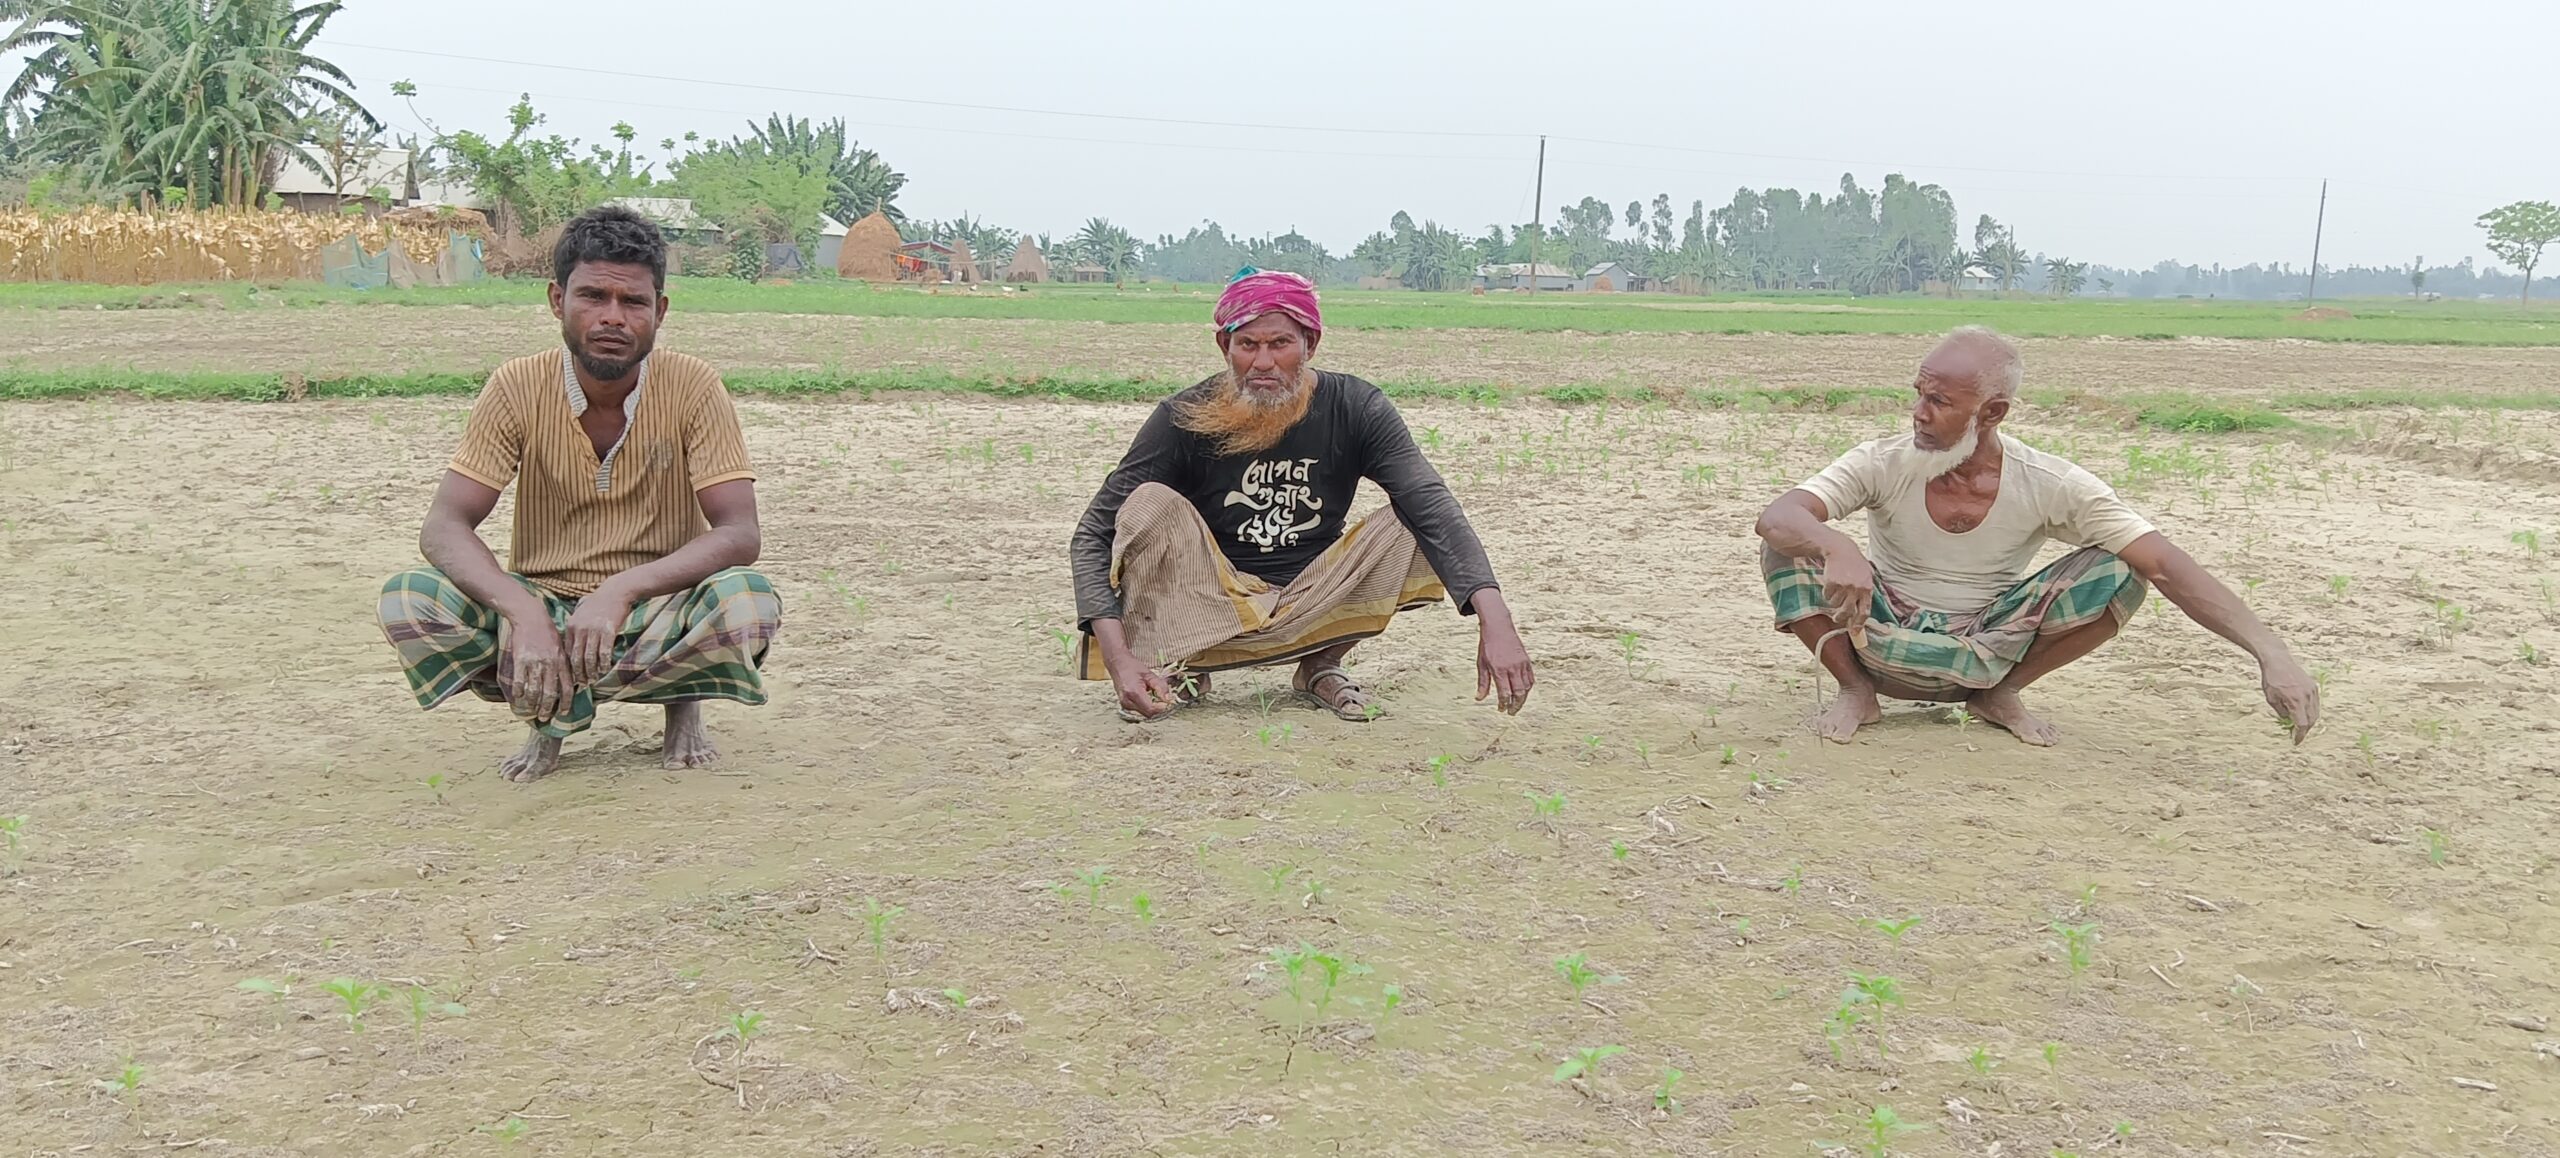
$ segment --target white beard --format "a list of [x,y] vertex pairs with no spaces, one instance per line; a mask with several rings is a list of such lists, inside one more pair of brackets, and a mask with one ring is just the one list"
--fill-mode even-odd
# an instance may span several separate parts
[[1926,450],[1915,444],[1902,455],[1896,465],[1902,483],[1909,486],[1922,486],[1955,470],[1971,458],[1979,447],[1980,433],[1978,421],[1969,421],[1965,433],[1956,446],[1941,450]]

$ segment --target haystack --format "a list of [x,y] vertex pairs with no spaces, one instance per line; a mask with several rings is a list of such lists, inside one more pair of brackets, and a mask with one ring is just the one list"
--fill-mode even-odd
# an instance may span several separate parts
[[1608,275],[1601,275],[1592,279],[1588,292],[1599,293],[1607,293],[1616,292],[1616,288]]
[[871,282],[893,282],[898,280],[897,256],[901,242],[897,229],[881,212],[874,211],[849,227],[838,254],[837,269],[840,277]]
[[1049,281],[1049,267],[1044,255],[1030,238],[1025,237],[1017,245],[1011,261],[1001,275],[1001,280],[1008,283],[1018,283],[1022,282],[1043,283]]
[[976,284],[981,281],[972,252],[965,241],[956,237],[952,240],[949,261],[948,280],[954,284]]

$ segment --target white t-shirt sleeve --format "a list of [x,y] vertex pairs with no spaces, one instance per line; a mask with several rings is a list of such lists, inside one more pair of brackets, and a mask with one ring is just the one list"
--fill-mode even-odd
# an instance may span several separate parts
[[2139,538],[2156,530],[2152,524],[2118,496],[2110,485],[2078,465],[2069,465],[2056,474],[2047,517],[2047,536],[2078,547],[2094,546],[2118,554]]
[[1854,447],[1797,488],[1809,492],[1822,501],[1831,519],[1837,520],[1877,505],[1885,466],[1875,441]]

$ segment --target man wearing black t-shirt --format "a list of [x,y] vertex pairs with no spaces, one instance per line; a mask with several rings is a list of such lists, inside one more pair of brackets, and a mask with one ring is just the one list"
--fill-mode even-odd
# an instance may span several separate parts
[[[1517,713],[1534,683],[1531,665],[1477,537],[1445,484],[1414,443],[1400,415],[1375,385],[1307,366],[1323,331],[1312,284],[1294,274],[1247,271],[1229,286],[1216,308],[1217,340],[1229,368],[1159,404],[1088,508],[1070,543],[1079,620],[1085,634],[1078,675],[1114,681],[1123,718],[1152,719],[1205,693],[1209,672],[1298,661],[1292,685],[1344,720],[1373,719],[1379,709],[1342,665],[1353,644],[1382,632],[1394,613],[1447,596],[1480,621],[1479,699],[1496,692],[1502,712]],[[1347,509],[1362,477],[1381,485],[1393,505],[1351,524]]]

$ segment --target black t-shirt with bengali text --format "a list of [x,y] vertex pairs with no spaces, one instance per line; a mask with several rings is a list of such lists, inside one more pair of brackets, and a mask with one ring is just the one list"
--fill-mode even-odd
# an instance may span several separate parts
[[1269,448],[1248,454],[1218,455],[1210,438],[1181,428],[1175,417],[1177,405],[1215,389],[1215,377],[1158,404],[1088,509],[1071,546],[1081,624],[1119,614],[1119,601],[1109,584],[1110,550],[1118,509],[1130,491],[1147,482],[1163,483],[1185,496],[1208,524],[1221,551],[1236,569],[1280,587],[1294,579],[1347,530],[1351,504],[1363,477],[1380,484],[1460,610],[1472,613],[1467,601],[1480,589],[1495,585],[1490,563],[1458,504],[1416,444],[1397,409],[1373,384],[1349,375],[1321,371],[1307,415]]

